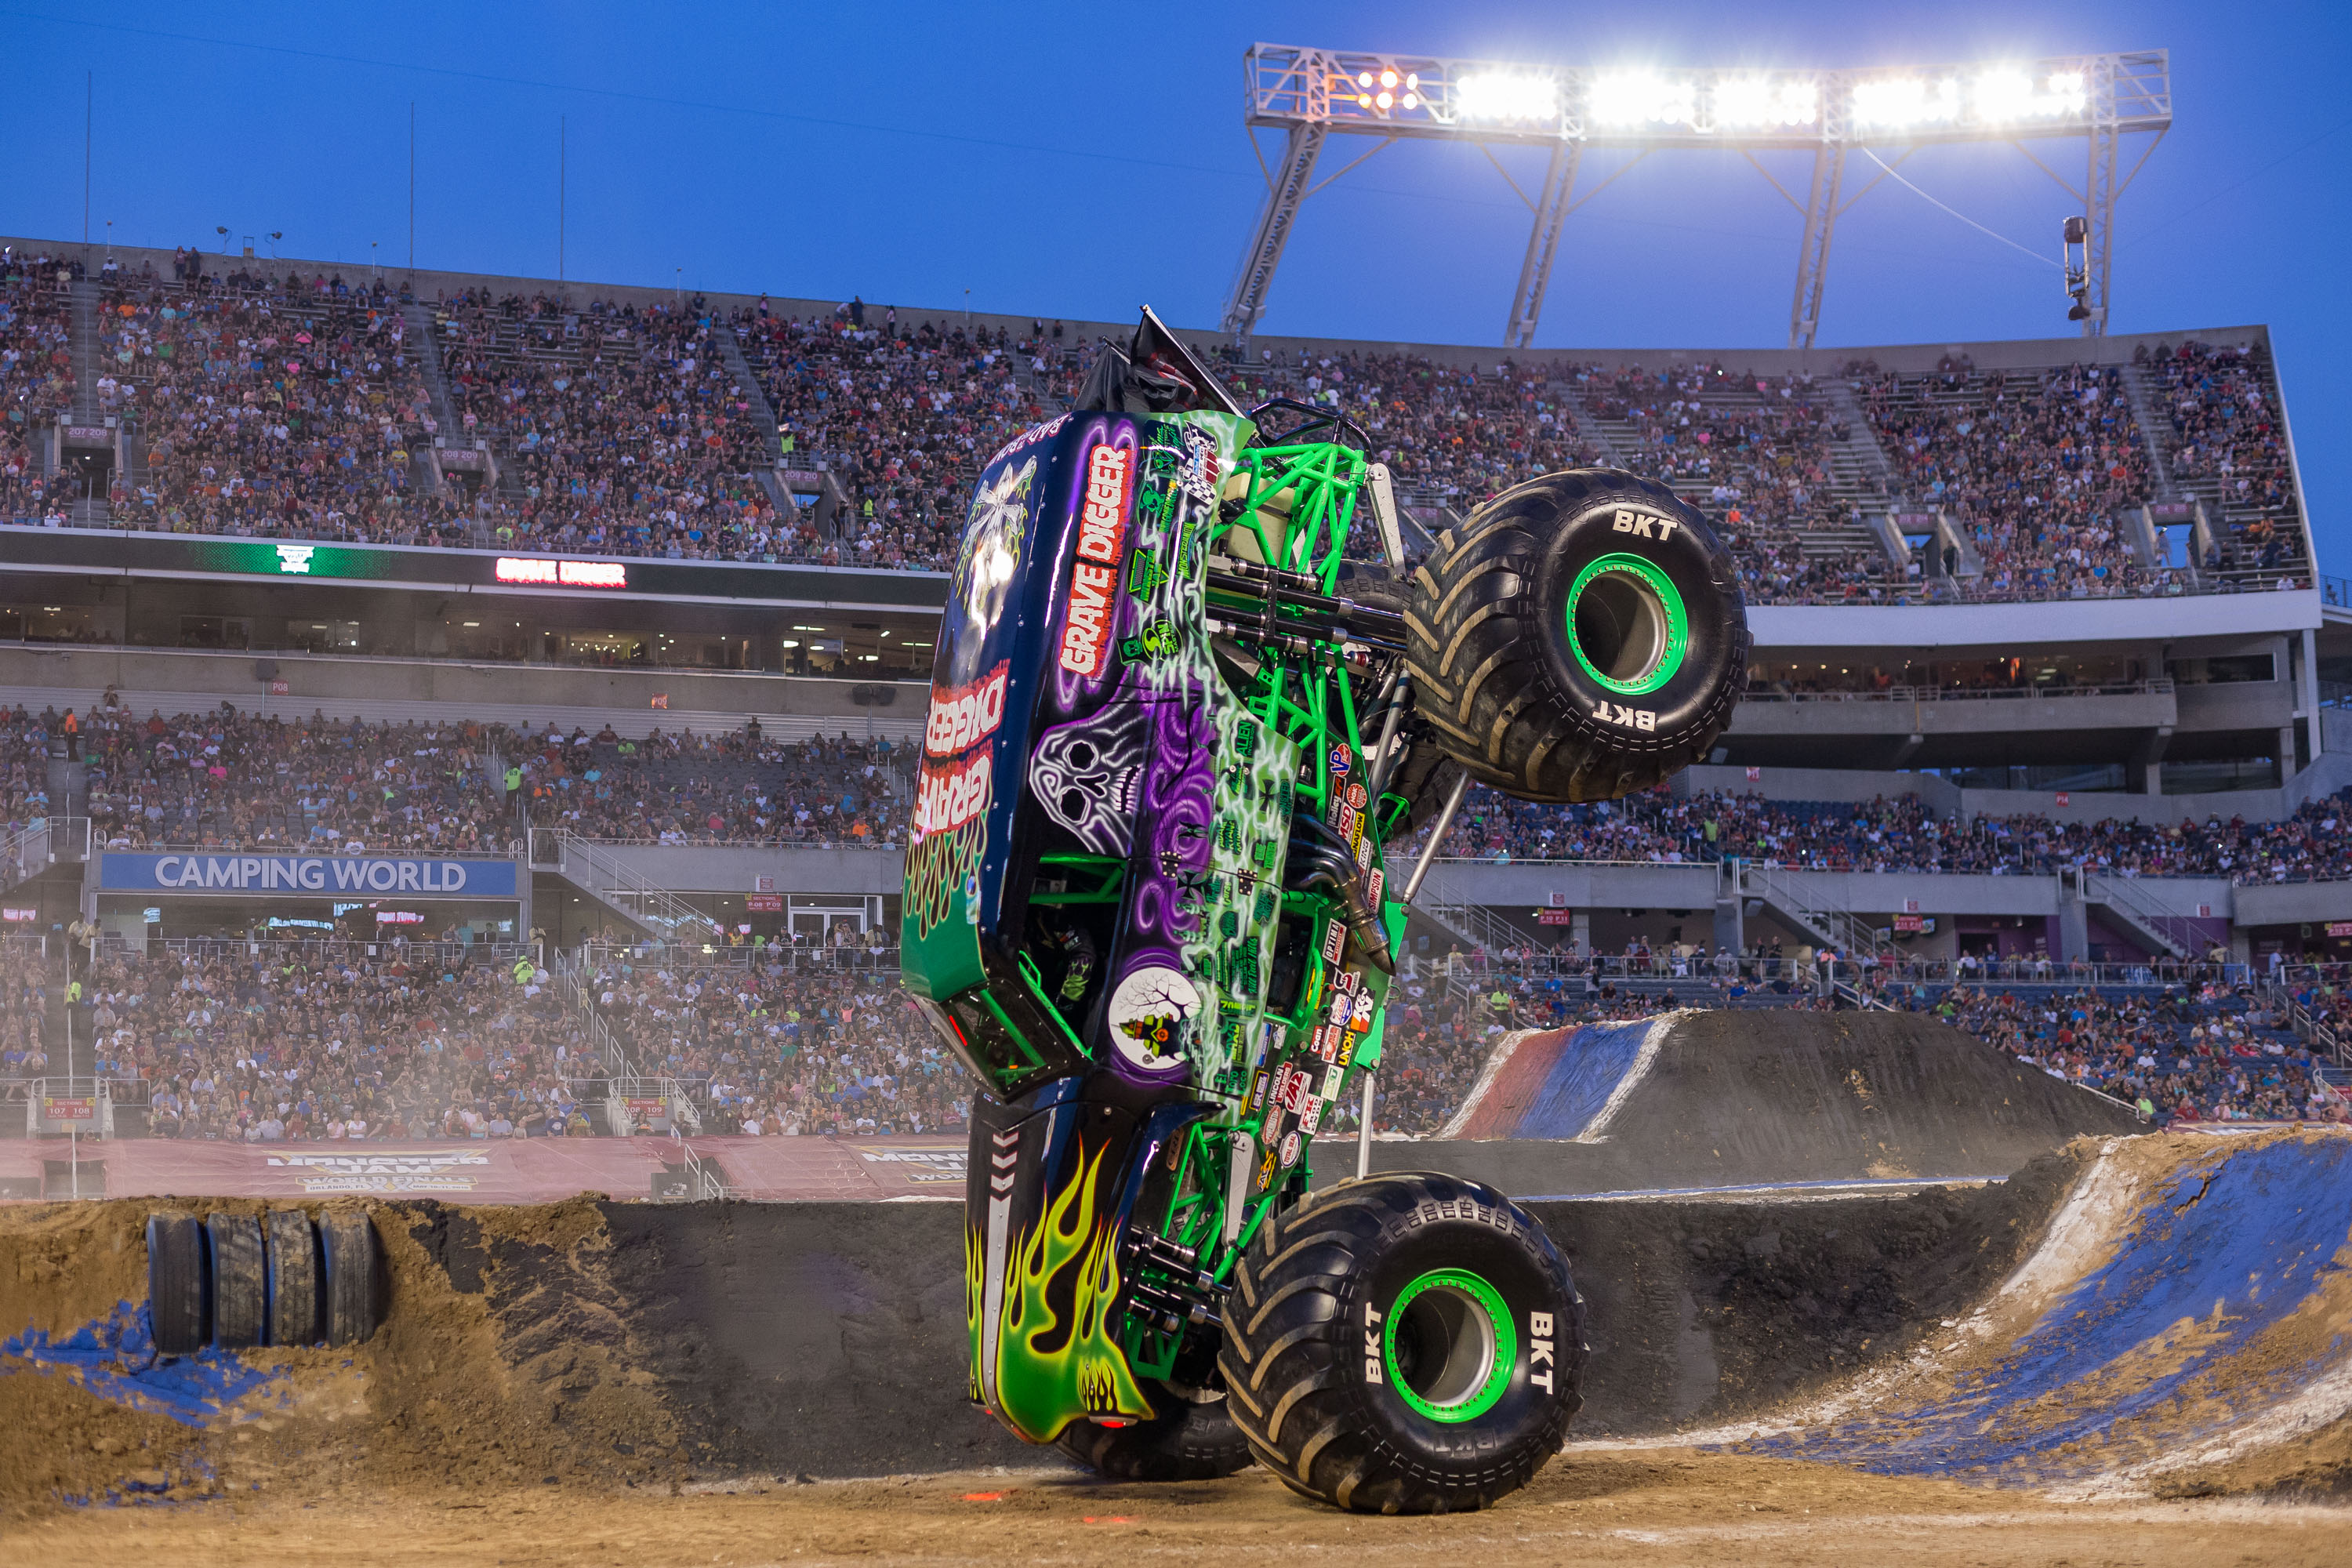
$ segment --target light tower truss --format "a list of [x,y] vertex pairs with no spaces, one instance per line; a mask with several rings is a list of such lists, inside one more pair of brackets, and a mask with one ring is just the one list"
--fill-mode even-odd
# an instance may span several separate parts
[[[2154,50],[1947,66],[1829,70],[1593,69],[1258,44],[1244,53],[1245,122],[1266,178],[1267,194],[1223,314],[1223,330],[1243,341],[1262,319],[1274,274],[1306,198],[1396,142],[1412,139],[1476,143],[1532,211],[1533,224],[1503,340],[1512,349],[1531,344],[1566,216],[1653,152],[1728,148],[1741,152],[1804,216],[1790,326],[1790,347],[1813,344],[1836,219],[1919,147],[1953,142],[2009,142],[2074,195],[2089,225],[2085,335],[2104,333],[2108,311],[2110,239],[2116,202],[2172,121],[2168,50]],[[1542,185],[1530,196],[1494,156],[1495,146],[1542,147],[1549,154]],[[1769,152],[1811,153],[1811,176],[1804,200],[1774,179],[1756,154]],[[2088,156],[2080,189],[2025,143],[2082,139]],[[1327,140],[1338,133],[1373,138],[1374,145],[1319,182],[1313,175]],[[1580,197],[1574,193],[1585,153],[1620,149],[1634,155]],[[1285,132],[1279,162],[1269,164],[1255,135],[1262,127]],[[1876,168],[1860,189],[1847,195],[1850,154]],[[2125,171],[2126,137],[2149,137]]]

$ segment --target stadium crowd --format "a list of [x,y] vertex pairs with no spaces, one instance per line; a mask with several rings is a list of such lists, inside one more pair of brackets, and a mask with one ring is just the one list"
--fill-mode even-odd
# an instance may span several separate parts
[[1613,803],[1563,806],[1518,802],[1480,787],[1471,792],[1446,838],[1445,855],[1486,860],[1627,860],[1676,863],[1742,858],[1765,866],[1827,870],[2048,875],[2069,867],[2127,875],[2226,877],[2241,884],[2352,879],[2352,835],[2343,831],[2352,803],[2341,795],[2306,804],[2283,821],[2250,822],[2242,817],[2157,825],[2114,817],[2082,825],[2033,815],[1940,819],[1915,795],[1853,805],[1768,801],[1759,795],[1704,792],[1680,798],[1661,791]]
[[97,1075],[145,1081],[150,1136],[244,1141],[448,1138],[589,1132],[586,1116],[572,1085],[602,1073],[586,1056],[583,1025],[539,979],[521,977],[495,961],[469,963],[456,944],[383,944],[376,958],[352,943],[324,958],[273,944],[254,954],[244,942],[196,943],[141,957],[102,951],[93,966],[76,965]]
[[895,846],[906,836],[908,747],[842,737],[785,740],[762,735],[755,721],[725,735],[677,731],[626,739],[609,730],[517,729],[472,721],[382,723],[314,716],[300,721],[223,710],[141,717],[110,690],[85,713],[0,708],[0,805],[11,832],[50,816],[48,759],[59,744],[87,765],[89,814],[100,843],[122,850],[163,847],[506,856],[519,852],[522,822],[606,839],[680,844],[813,842]]
[[[118,269],[102,280],[91,407],[124,416],[138,435],[109,503],[116,527],[430,544],[520,544],[593,553],[939,569],[951,556],[973,474],[1005,441],[1063,407],[1085,374],[1093,346],[1040,321],[1026,333],[850,305],[798,318],[760,301],[723,310],[700,297],[657,303],[468,291],[423,303],[363,281],[240,265],[223,276],[184,250],[170,279]],[[1461,511],[1530,473],[1612,460],[1673,483],[1723,529],[1756,603],[1942,595],[2012,600],[2180,591],[2182,573],[2137,561],[2118,514],[2155,495],[2146,447],[2118,367],[1979,372],[1960,353],[1925,374],[1843,366],[1865,428],[1853,429],[1828,383],[1696,362],[1656,370],[1559,359],[1457,366],[1411,354],[1299,348],[1223,364],[1241,397],[1290,396],[1355,418],[1410,502]],[[2210,561],[2250,585],[2307,580],[2308,569],[2268,363],[2258,353],[2191,342],[2145,359],[2174,426],[2162,432],[2175,477],[2247,513],[2215,519]],[[49,268],[13,263],[0,301],[0,384],[10,427],[0,458],[0,513],[57,516],[34,437],[74,401],[69,307]],[[1899,503],[1944,511],[1977,559],[1936,540],[1910,564],[1890,559],[1862,518]],[[1874,438],[1895,479],[1838,478],[1837,447]]]
[[[705,1132],[769,1136],[954,1131],[963,1124],[971,1085],[898,984],[896,954],[877,934],[851,945],[708,951],[604,944],[582,952],[575,993],[530,958],[445,943],[332,943],[182,942],[136,956],[110,946],[73,964],[79,1069],[116,1080],[118,1103],[147,1102],[149,1135],[208,1140],[414,1140],[605,1133],[605,1082],[616,1069],[679,1084]],[[1915,985],[1895,978],[1870,987],[1877,1003],[1940,1016],[2019,1062],[2132,1103],[2158,1121],[2346,1120],[2346,1110],[2278,1003],[2210,979],[2161,987]],[[1507,1031],[1643,1017],[1668,1006],[1829,1006],[1766,960],[1689,967],[1711,981],[1633,984],[1597,974],[1538,973],[1500,954],[1408,963],[1392,996],[1374,1116],[1379,1130],[1428,1135],[1457,1111],[1492,1047]],[[0,1090],[63,1068],[49,1040],[64,972],[34,938],[0,946]],[[2352,1015],[2343,986],[2313,980],[2294,994],[2313,1016],[2341,1027]],[[1353,1128],[1352,1105],[1333,1126]]]
[[[60,510],[68,496],[79,496],[79,479],[45,479],[40,451],[47,430],[73,409],[76,387],[68,295],[58,280],[59,264],[47,257],[22,258],[11,251],[0,256],[0,517],[41,517]],[[68,278],[79,268],[67,267]]]
[[[141,717],[111,692],[84,714],[0,707],[0,816],[11,832],[50,816],[48,758],[61,742],[88,764],[89,814],[108,847],[181,847],[513,855],[524,823],[610,841],[688,845],[814,843],[893,847],[904,842],[910,821],[912,748],[883,739],[768,737],[754,721],[730,733],[654,731],[645,737],[463,721],[379,723],[324,717],[293,720],[230,710]],[[1938,817],[1915,795],[1856,804],[1769,801],[1758,794],[1657,792],[1591,805],[1531,805],[1479,787],[1467,796],[1444,846],[1446,856],[1466,859],[1711,862],[1735,857],[1764,866],[1830,870],[2044,875],[2076,867],[2125,875],[2226,877],[2241,884],[2352,879],[2352,843],[2344,795],[2310,802],[2282,821],[2221,820],[2157,825],[2114,817],[2084,824],[2035,816]]]
[[1936,373],[1908,377],[1881,373],[1868,362],[1852,368],[1863,381],[1862,405],[1909,494],[1927,508],[1940,507],[1972,542],[1983,574],[1967,596],[1994,600],[2091,596],[2160,585],[2159,575],[2134,563],[2116,514],[2144,502],[2152,492],[2146,447],[2118,369],[2070,366],[2053,371],[1995,372],[1979,377],[1965,355],[1948,358]]

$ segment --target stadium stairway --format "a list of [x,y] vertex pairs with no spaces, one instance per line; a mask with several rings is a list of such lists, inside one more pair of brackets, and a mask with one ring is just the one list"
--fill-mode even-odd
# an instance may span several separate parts
[[1889,505],[1899,491],[1895,470],[1855,398],[1853,384],[1841,378],[1823,382],[1827,400],[1843,433],[1831,444],[1831,496],[1841,509],[1850,513],[1856,506],[1867,510]]
[[1581,397],[1570,388],[1566,404],[1581,440],[1597,451],[1603,464],[1620,468],[1628,467],[1622,450],[1600,420],[1583,406]]
[[2156,390],[2149,384],[2142,365],[2128,363],[2118,367],[2148,463],[2155,489],[2152,500],[2159,503],[2177,502],[2181,493],[2173,475],[2161,433],[2171,429],[2170,415],[2158,405]]
[[532,833],[530,860],[533,869],[553,872],[606,910],[655,939],[674,942],[698,940],[713,927],[710,918],[665,888],[657,886],[604,848],[567,830],[539,829]]
[[[404,344],[411,347],[431,402],[433,416],[440,434],[446,435],[462,427],[444,374],[432,307],[418,300],[402,307],[405,325]],[[427,487],[428,493],[438,490],[439,480],[429,458],[420,451],[414,478]]]
[[753,466],[751,475],[779,513],[796,513],[799,504],[785,488],[775,469],[780,449],[780,431],[776,417],[757,374],[745,356],[740,341],[731,327],[715,324],[710,328],[712,340],[734,382],[734,390],[745,396],[751,419],[762,434],[764,460]]

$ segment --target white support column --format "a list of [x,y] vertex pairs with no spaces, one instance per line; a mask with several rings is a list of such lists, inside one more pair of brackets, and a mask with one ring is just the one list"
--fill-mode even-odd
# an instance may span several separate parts
[[1813,345],[1819,323],[1827,260],[1839,206],[1845,152],[1843,140],[1826,140],[1817,151],[1811,184],[1792,310],[1790,347],[1807,350]]
[[2301,634],[2300,705],[2305,714],[2310,762],[2315,764],[2324,752],[2324,718],[2321,709],[2316,670],[2317,658],[2315,628],[2305,628]]
[[1301,205],[1307,195],[1315,163],[1327,133],[1327,126],[1318,122],[1291,126],[1286,134],[1282,162],[1268,192],[1221,321],[1222,330],[1237,341],[1247,338],[1263,314],[1272,279]]
[[1578,140],[1563,140],[1553,147],[1538,202],[1504,340],[1507,347],[1517,350],[1531,347],[1579,166],[1583,144]]

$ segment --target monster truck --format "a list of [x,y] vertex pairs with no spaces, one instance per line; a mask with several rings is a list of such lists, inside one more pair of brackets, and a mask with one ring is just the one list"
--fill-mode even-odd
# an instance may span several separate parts
[[[1309,1190],[1310,1148],[1376,1069],[1411,898],[1470,780],[1530,801],[1601,801],[1650,786],[1706,753],[1744,688],[1748,636],[1735,567],[1704,521],[1663,485],[1604,468],[1550,474],[1502,491],[1442,536],[1408,576],[1390,483],[1362,431],[1329,407],[1278,400],[1245,410],[1149,311],[1129,345],[1106,345],[1072,411],[1024,432],[985,462],[955,562],[933,677],[901,910],[904,975],[918,1005],[975,1076],[965,1222],[971,1395],[1016,1434],[1122,1479],[1213,1478],[1261,1460],[1296,1490],[1349,1510],[1412,1513],[1482,1507],[1525,1483],[1562,1443],[1586,1361],[1582,1304],[1559,1254],[1529,1214],[1493,1189],[1435,1173],[1368,1174]],[[1418,829],[1427,840],[1408,887],[1392,885],[1385,857]],[[1349,558],[1360,536],[1383,561]]]

